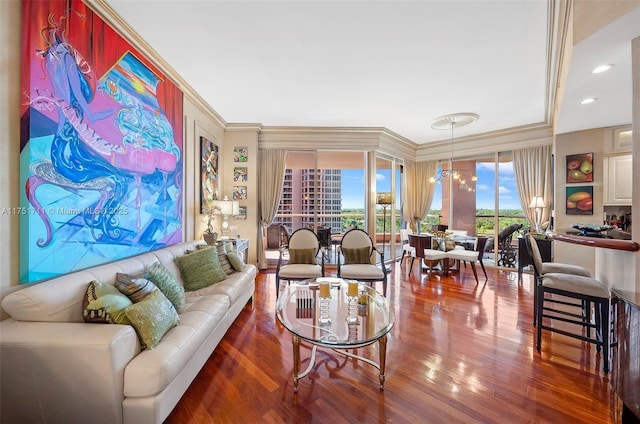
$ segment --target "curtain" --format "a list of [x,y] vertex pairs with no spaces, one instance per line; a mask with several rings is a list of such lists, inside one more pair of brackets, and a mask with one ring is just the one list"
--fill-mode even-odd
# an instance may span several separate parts
[[259,269],[267,269],[267,263],[263,243],[262,243],[264,231],[273,221],[277,213],[285,176],[287,151],[278,149],[265,149],[260,151],[259,166],[259,178],[258,185],[259,199],[258,203],[260,224],[258,228],[257,240],[259,240],[258,247],[258,265]]
[[542,211],[540,222],[543,229],[548,228],[551,208],[552,195],[551,190],[552,185],[551,164],[551,159],[552,145],[521,149],[513,151],[513,165],[517,189],[519,195],[522,208],[530,222],[530,227],[533,228],[535,221],[535,209],[528,207],[534,196],[543,196],[545,207]]
[[403,219],[409,223],[409,227],[415,232],[417,232],[417,222],[424,220],[426,217],[430,208],[435,190],[435,184],[430,183],[429,179],[435,175],[437,168],[437,161],[412,162],[408,160],[405,164],[405,183],[402,188],[404,201],[403,208]]

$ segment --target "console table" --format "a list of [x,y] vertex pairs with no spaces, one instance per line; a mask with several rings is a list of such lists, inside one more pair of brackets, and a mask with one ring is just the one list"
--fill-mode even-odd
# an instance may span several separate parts
[[[518,282],[520,282],[522,278],[523,268],[532,264],[532,260],[526,247],[526,245],[523,237],[518,237]],[[543,262],[548,262],[552,261],[552,239],[535,239],[541,254]]]

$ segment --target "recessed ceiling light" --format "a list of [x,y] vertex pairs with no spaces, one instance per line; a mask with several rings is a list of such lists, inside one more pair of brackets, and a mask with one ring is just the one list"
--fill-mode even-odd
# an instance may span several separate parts
[[592,103],[596,101],[598,99],[596,98],[586,98],[579,102],[583,105]]
[[613,65],[608,64],[606,65],[601,65],[593,69],[592,73],[595,74],[601,73],[606,71],[610,69]]

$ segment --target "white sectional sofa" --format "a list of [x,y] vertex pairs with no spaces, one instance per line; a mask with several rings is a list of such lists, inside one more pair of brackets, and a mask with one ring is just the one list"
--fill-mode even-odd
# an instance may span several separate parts
[[179,316],[179,323],[165,334],[154,349],[143,349],[133,327],[128,325],[84,323],[82,309],[88,283],[93,280],[113,285],[116,273],[140,274],[154,262],[161,262],[183,284],[179,269],[174,260],[203,242],[191,241],[59,277],[15,291],[3,299],[2,308],[12,317],[0,322],[0,420],[3,424],[16,423],[161,423],[170,413],[233,322],[253,296],[255,287],[256,266],[248,264],[222,281],[196,291],[186,293],[186,306]]

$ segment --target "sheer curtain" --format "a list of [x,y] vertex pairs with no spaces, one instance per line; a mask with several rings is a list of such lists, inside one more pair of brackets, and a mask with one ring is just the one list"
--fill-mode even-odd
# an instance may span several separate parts
[[279,149],[266,149],[260,150],[259,167],[259,177],[258,186],[259,198],[258,202],[260,225],[258,228],[258,265],[259,269],[267,269],[267,263],[263,243],[262,244],[264,230],[272,223],[277,213],[285,176],[287,151]]
[[402,188],[404,201],[403,208],[403,219],[409,223],[411,229],[415,232],[417,231],[417,222],[425,219],[431,206],[435,190],[435,184],[430,183],[429,179],[436,174],[437,166],[437,161],[431,161],[415,162],[405,161],[405,182]]
[[551,189],[552,185],[551,164],[551,159],[552,145],[521,149],[513,151],[513,166],[517,188],[522,208],[528,218],[530,223],[535,223],[535,210],[528,207],[534,196],[543,196],[545,207],[542,211],[541,220],[541,226],[544,230],[548,227],[551,207],[552,196]]

